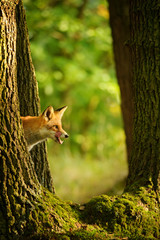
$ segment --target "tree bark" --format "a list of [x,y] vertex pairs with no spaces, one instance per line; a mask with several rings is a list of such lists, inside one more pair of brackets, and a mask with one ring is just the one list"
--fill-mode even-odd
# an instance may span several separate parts
[[129,162],[129,169],[128,186],[134,183],[145,186],[151,184],[156,191],[159,199],[160,185],[160,119],[160,79],[160,54],[159,56],[160,48],[160,30],[159,26],[160,10],[159,2],[155,0],[151,0],[145,1],[141,0],[137,1],[132,0],[130,8],[131,24],[131,46],[134,77],[133,79],[135,94],[135,109],[134,132],[133,154]]
[[[17,76],[18,92],[20,107],[20,112],[21,116],[26,116],[28,115],[32,116],[36,116],[40,114],[40,101],[38,93],[38,87],[35,75],[35,72],[31,57],[29,39],[24,8],[23,9],[22,1],[20,1],[16,8],[16,14],[17,32],[16,47],[17,69]],[[41,143],[33,148],[31,152],[32,159],[34,162],[35,169],[38,177],[39,182],[45,187],[49,189],[52,192],[54,192],[53,181],[51,175],[47,158],[46,145],[45,143]]]
[[133,118],[134,114],[133,95],[132,71],[132,67],[129,46],[128,46],[130,35],[130,30],[129,25],[130,27],[129,12],[129,0],[108,0],[109,4],[110,18],[110,23],[112,32],[113,42],[113,46],[115,61],[116,72],[121,94],[121,107],[123,119],[126,138],[127,155],[129,159],[131,153],[133,140]]
[[[30,200],[40,185],[36,176],[34,173],[34,166],[28,153],[24,142],[23,131],[20,123],[19,104],[18,100],[17,83],[16,77],[17,75],[16,48],[16,39],[17,35],[16,26],[15,12],[17,1],[1,1],[0,16],[1,24],[0,35],[1,42],[0,45],[1,55],[0,84],[0,97],[1,101],[0,106],[0,164],[1,171],[0,178],[0,239],[11,239],[5,237],[17,230],[18,222],[24,227],[25,223],[24,218],[31,204]],[[28,201],[28,208],[26,205]]]

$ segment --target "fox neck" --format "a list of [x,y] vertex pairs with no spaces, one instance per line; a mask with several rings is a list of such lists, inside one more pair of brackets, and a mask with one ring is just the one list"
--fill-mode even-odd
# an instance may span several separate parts
[[39,117],[31,117],[27,116],[29,117],[21,117],[24,129],[24,132],[25,138],[27,142],[28,146],[28,150],[30,151],[33,147],[34,146],[41,142],[45,141],[47,138],[46,134],[44,133],[41,127],[41,118]]

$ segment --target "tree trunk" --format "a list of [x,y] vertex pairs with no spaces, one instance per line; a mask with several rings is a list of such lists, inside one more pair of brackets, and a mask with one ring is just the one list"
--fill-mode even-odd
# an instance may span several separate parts
[[[0,17],[0,26],[1,24],[0,35],[1,64],[0,75],[0,97],[1,101],[0,108],[0,165],[1,170],[0,179],[0,239],[11,239],[6,237],[12,232],[16,231],[18,221],[24,228],[24,218],[31,204],[31,196],[34,196],[34,191],[40,186],[33,168],[34,168],[32,161],[27,151],[24,141],[22,128],[20,122],[19,107],[16,75],[17,77],[16,48],[16,38],[17,34],[16,27],[15,10],[17,2],[1,1]],[[26,206],[27,202],[28,201],[28,206]]]
[[[29,115],[32,116],[36,116],[40,114],[40,101],[38,93],[38,87],[35,75],[35,71],[33,65],[31,57],[30,49],[28,32],[25,15],[24,9],[21,0],[16,9],[17,34],[16,45],[17,69],[17,76],[18,92],[20,107],[20,112],[21,116],[25,116]],[[34,162],[35,169],[38,177],[39,182],[45,187],[49,189],[52,192],[54,192],[53,183],[48,163],[46,149],[46,143],[41,143],[33,148],[31,152],[32,159]]]
[[[29,99],[26,102],[34,100],[26,95],[30,93],[38,100],[37,84],[34,85],[31,71],[32,65],[29,49],[27,44],[28,38],[27,32],[25,28],[25,23],[17,30],[17,18],[21,21],[25,15],[20,1],[4,1],[0,2],[0,91],[0,164],[0,239],[3,240],[49,239],[48,234],[54,235],[55,231],[69,231],[70,228],[73,228],[77,221],[74,217],[69,205],[63,203],[42,187],[39,182],[42,178],[38,179],[35,166],[27,149],[24,138],[22,126],[20,120],[18,93],[17,76],[25,82],[24,86],[28,86],[32,83],[32,91],[20,88],[25,91],[23,98]],[[19,95],[22,106],[21,107],[23,113],[24,105],[20,89]],[[38,103],[34,103],[35,105],[32,111],[38,111]],[[26,67],[30,75],[27,83],[27,74],[24,67]],[[47,180],[44,184],[49,188],[50,184]],[[20,66],[26,77],[22,78],[23,72],[20,73]],[[23,42],[24,45],[19,45],[19,48],[15,45],[18,41],[18,45]],[[23,29],[23,36],[19,31]],[[21,40],[17,38],[21,36]],[[20,35],[17,37],[17,32]],[[20,59],[17,60],[18,55]],[[19,85],[23,84],[19,82]],[[19,21],[18,26],[20,27]]]
[[[158,0],[150,0],[146,1],[140,0],[130,0],[130,13],[131,31],[130,44],[133,67],[133,85],[134,89],[133,93],[134,103],[133,145],[129,160],[129,174],[126,187],[125,192],[122,196],[114,196],[113,198],[106,196],[100,196],[93,199],[85,206],[85,216],[90,224],[100,223],[106,229],[120,237],[131,239],[160,239],[160,149],[160,122],[159,118],[160,112],[160,65],[160,29],[159,25],[160,13],[160,5]],[[122,10],[124,1],[119,1],[119,9],[114,1],[110,1],[110,4],[115,3],[114,8]],[[125,71],[125,65],[122,69]],[[119,25],[120,32],[122,30]]]
[[132,156],[129,162],[129,169],[128,186],[136,182],[141,185],[146,186],[150,183],[159,196],[160,184],[160,123],[160,70],[160,30],[159,25],[160,9],[159,2],[155,0],[150,0],[146,1],[140,0],[138,1],[131,1],[131,10],[130,8],[131,16],[131,45],[133,68],[134,75],[135,105],[134,137],[133,152]]
[[128,159],[129,159],[131,153],[133,138],[132,140],[134,108],[133,103],[133,92],[132,73],[132,69],[131,58],[129,49],[128,45],[130,36],[129,22],[129,0],[108,0],[109,4],[110,18],[110,22],[112,31],[113,43],[114,54],[115,60],[116,72],[121,94],[121,107],[124,125],[124,128],[126,136],[126,143]]

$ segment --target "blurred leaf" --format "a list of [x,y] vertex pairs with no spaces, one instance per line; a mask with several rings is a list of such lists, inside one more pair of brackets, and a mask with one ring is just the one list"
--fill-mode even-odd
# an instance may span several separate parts
[[[69,133],[70,137],[62,146],[56,145],[53,141],[49,141],[50,157],[54,159],[54,177],[59,176],[57,183],[59,188],[62,182],[61,178],[69,180],[71,176],[77,183],[85,168],[86,161],[93,161],[87,165],[89,177],[84,181],[90,181],[89,178],[94,178],[97,173],[97,182],[99,177],[99,186],[103,183],[105,174],[113,173],[113,165],[121,166],[120,162],[123,162],[122,171],[127,168],[124,163],[125,149],[125,140],[120,109],[120,97],[119,88],[116,80],[112,47],[112,40],[109,22],[108,3],[104,0],[89,0],[84,8],[81,8],[82,4],[81,0],[67,0],[58,1],[48,0],[44,1],[38,0],[24,0],[27,16],[33,61],[35,66],[37,79],[39,84],[39,88],[42,110],[51,104],[55,109],[64,105],[69,106],[63,118],[63,127]],[[70,169],[76,160],[76,165],[74,169]],[[102,162],[102,170],[97,162]],[[82,172],[80,174],[77,168],[79,166]],[[93,179],[93,185],[98,184]],[[63,195],[65,195],[65,189],[63,188]],[[99,170],[95,170],[98,165]],[[82,185],[77,188],[82,189]],[[93,171],[88,170],[91,167]],[[72,186],[74,190],[76,186]],[[85,173],[87,176],[87,169]],[[64,172],[63,176],[60,175]]]

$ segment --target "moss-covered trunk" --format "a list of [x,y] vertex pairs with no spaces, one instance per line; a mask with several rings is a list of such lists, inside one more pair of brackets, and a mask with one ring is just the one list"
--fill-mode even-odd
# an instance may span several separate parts
[[[28,115],[35,116],[40,114],[40,102],[38,92],[38,87],[35,75],[35,72],[31,57],[29,39],[28,31],[26,21],[25,12],[23,6],[22,1],[20,0],[16,8],[16,13],[17,33],[16,46],[17,68],[17,76],[18,92],[20,107],[20,112],[21,116],[26,116]],[[46,151],[46,143],[41,143],[33,148],[31,152],[32,159],[34,163],[39,182],[45,187],[49,189],[52,192],[54,192],[53,183],[48,163]]]
[[133,118],[134,114],[133,93],[132,70],[131,58],[130,54],[129,45],[130,33],[129,4],[129,0],[108,0],[109,4],[110,18],[110,22],[112,31],[113,43],[114,54],[115,60],[116,72],[121,94],[121,107],[126,137],[126,143],[128,160],[131,154],[133,141],[132,134],[133,136]]
[[[129,155],[129,175],[127,183],[127,187],[136,182],[141,186],[143,184],[144,186],[150,182],[153,184],[155,189],[157,189],[159,185],[160,157],[159,151],[160,147],[159,135],[160,131],[159,111],[160,87],[160,74],[159,70],[160,66],[159,56],[160,46],[160,33],[158,21],[160,15],[158,1],[144,1],[140,0],[134,1],[123,0],[119,1],[115,0],[109,1],[110,15],[110,19],[112,30],[117,75],[121,91],[122,109],[127,140],[127,147]],[[133,109],[135,109],[134,120],[134,136],[132,141]],[[130,5],[130,17],[129,14],[129,3]],[[132,67],[131,64],[131,55],[132,57]],[[131,35],[130,32],[129,25],[131,28]],[[134,100],[134,108],[133,105],[133,98]]]
[[134,86],[135,109],[134,132],[134,141],[132,155],[129,162],[129,168],[128,187],[135,183],[141,186],[146,186],[150,183],[158,194],[158,198],[159,200],[160,187],[159,182],[160,184],[160,53],[160,24],[159,26],[160,10],[159,1],[153,0],[146,1],[141,0],[137,1],[131,1],[130,16],[131,14],[131,40],[130,45],[131,45],[134,79],[133,78]]
[[[26,221],[25,217],[31,204],[30,200],[39,185],[39,183],[34,172],[32,161],[28,153],[24,142],[23,133],[20,122],[19,105],[18,99],[17,84],[16,78],[17,74],[16,47],[16,40],[17,34],[15,16],[15,10],[17,2],[2,1],[0,8],[0,48],[1,53],[0,55],[1,59],[0,78],[0,147],[0,167],[1,171],[0,176],[0,239],[9,239],[10,234],[17,231],[20,225],[24,226]],[[28,207],[26,205],[28,201]]]
[[[42,178],[38,179],[35,166],[27,150],[23,134],[23,130],[20,121],[18,93],[17,74],[20,75],[17,71],[21,65],[17,60],[17,56],[16,52],[17,46],[17,26],[16,15],[17,11],[16,8],[19,1],[16,1],[1,1],[0,4],[0,127],[0,185],[0,239],[19,239],[25,229],[29,229],[29,222],[35,224],[35,220],[32,220],[33,216],[32,215],[35,208],[33,201],[37,202],[41,201],[42,188],[40,184]],[[19,52],[19,58],[28,57],[27,52],[26,55]],[[35,88],[31,88],[30,92],[35,93]],[[25,67],[29,66],[30,60],[27,61]],[[45,186],[47,187],[51,186],[50,182]],[[21,30],[21,31],[25,29],[25,24]],[[28,91],[24,97],[27,98]],[[30,77],[29,82],[33,81]],[[25,43],[25,38],[22,39]],[[26,101],[21,99],[21,102]],[[20,93],[19,96],[23,97]],[[45,176],[46,178],[51,176]],[[21,68],[22,72],[23,68]]]

